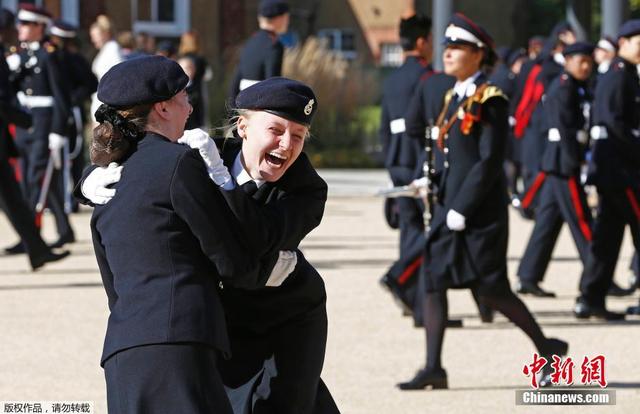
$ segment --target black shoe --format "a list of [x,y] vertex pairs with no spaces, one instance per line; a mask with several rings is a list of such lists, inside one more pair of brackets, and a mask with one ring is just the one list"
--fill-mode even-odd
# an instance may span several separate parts
[[446,327],[453,328],[462,328],[463,326],[463,321],[460,319],[448,319],[446,323]]
[[603,319],[609,321],[621,320],[625,319],[625,314],[616,312],[609,311],[603,306],[594,306],[587,303],[586,301],[579,299],[576,303],[574,310],[574,314],[576,318],[581,319],[587,319],[592,318]]
[[60,253],[56,253],[49,251],[41,256],[35,257],[30,260],[33,271],[35,271],[42,266],[47,263],[54,262],[62,259],[68,256],[71,253],[68,251],[64,251]]
[[619,297],[628,296],[633,294],[635,290],[635,288],[626,289],[621,287],[615,283],[613,281],[607,293],[608,296],[612,296]]
[[626,314],[631,315],[640,315],[640,305],[636,305],[638,306],[632,306],[627,308],[626,313]]
[[75,236],[73,232],[71,232],[63,235],[55,242],[49,246],[49,247],[54,249],[63,247],[65,244],[69,243],[73,243],[77,240],[75,240]]
[[414,378],[407,382],[396,384],[400,390],[421,390],[430,386],[433,389],[448,389],[447,375],[445,369],[435,370],[431,370],[423,369],[418,371]]
[[531,294],[537,297],[556,297],[555,293],[548,291],[543,290],[537,283],[525,282],[520,281],[517,286],[516,292],[522,294]]
[[540,374],[538,381],[540,387],[547,387],[552,385],[552,375],[554,371],[551,364],[553,363],[553,356],[555,355],[562,358],[562,357],[567,355],[569,346],[567,342],[556,338],[548,338],[545,353],[543,356],[547,361]]
[[485,305],[479,304],[478,307],[480,318],[483,324],[484,323],[492,323],[494,318],[494,310],[489,307]]
[[18,243],[12,246],[8,247],[4,249],[4,253],[7,255],[14,255],[27,253],[24,245],[21,240]]

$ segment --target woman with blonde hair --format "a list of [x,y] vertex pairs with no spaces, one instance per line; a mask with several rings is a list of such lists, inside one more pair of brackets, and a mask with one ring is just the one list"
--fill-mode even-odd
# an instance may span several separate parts
[[[113,66],[121,62],[123,59],[122,51],[120,46],[115,39],[115,27],[113,22],[107,15],[98,15],[95,22],[90,26],[90,37],[94,46],[98,51],[92,63],[92,70],[99,81],[106,72]],[[92,94],[91,115],[94,123],[95,121],[94,115],[101,103],[97,98],[96,94]]]

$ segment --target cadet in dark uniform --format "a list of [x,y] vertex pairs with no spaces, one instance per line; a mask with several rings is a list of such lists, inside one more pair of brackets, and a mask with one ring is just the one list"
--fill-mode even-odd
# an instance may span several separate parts
[[[405,113],[419,84],[429,78],[434,73],[430,63],[432,55],[431,19],[422,15],[414,15],[400,21],[400,38],[406,59],[402,66],[389,75],[383,85],[382,108],[380,134],[384,162],[394,186],[409,185],[415,180],[423,176],[423,161],[424,145],[422,141],[411,138],[406,133]],[[419,199],[410,197],[389,198],[384,202],[393,204],[392,208],[397,211],[399,220],[398,225],[400,233],[399,258],[383,278],[382,282],[391,289],[392,294],[400,296],[404,303],[413,301],[403,298],[404,294],[398,291],[396,287],[399,283],[405,284],[406,280],[418,274],[420,267],[414,264],[422,260],[421,254],[424,244],[424,203]],[[407,307],[412,307],[412,303],[406,303]]]
[[547,92],[543,107],[548,128],[548,141],[541,162],[541,171],[546,175],[545,183],[538,195],[539,199],[536,214],[535,225],[518,269],[519,284],[518,293],[531,293],[536,296],[551,297],[556,295],[537,286],[543,279],[563,223],[568,224],[582,262],[586,263],[590,243],[592,238],[591,221],[591,214],[580,179],[581,167],[584,161],[588,142],[588,120],[584,117],[585,107],[588,113],[590,96],[586,85],[592,71],[593,63],[592,55],[594,47],[588,43],[577,42],[565,48],[563,54],[566,60],[564,72],[552,82]]
[[[70,112],[68,90],[58,61],[55,56],[55,47],[44,40],[44,31],[50,20],[50,14],[45,10],[26,4],[18,11],[18,37],[21,47],[6,59],[12,72],[12,82],[21,105],[33,115],[33,127],[28,129],[17,128],[16,143],[20,153],[23,176],[23,186],[29,203],[34,210],[40,196],[44,175],[51,155],[56,169],[61,168],[61,150],[65,143]],[[53,175],[46,203],[54,215],[59,238],[52,246],[58,247],[76,240],[64,208],[62,192],[58,185],[62,182]]]
[[229,209],[217,186],[208,178],[208,171],[198,152],[174,143],[181,137],[191,109],[185,89],[189,78],[176,62],[159,56],[150,56],[126,61],[113,67],[101,78],[97,96],[103,104],[95,114],[100,125],[95,129],[91,150],[91,160],[99,165],[115,160],[124,161],[122,179],[116,184],[117,194],[109,204],[96,206],[91,221],[94,249],[109,302],[110,314],[101,363],[105,370],[109,413],[232,413],[218,370],[218,355],[231,352],[219,292],[220,283],[257,287],[264,284],[256,271],[258,263],[253,244],[241,242],[242,227]]
[[[36,226],[33,212],[26,202],[15,178],[14,170],[9,163],[9,158],[19,156],[8,129],[8,124],[12,123],[24,128],[30,127],[31,120],[28,114],[22,112],[14,106],[15,96],[11,90],[9,83],[10,72],[5,60],[0,58],[0,198],[3,202],[8,219],[20,237],[25,250],[28,255],[32,269],[35,270],[47,263],[61,259],[67,256],[69,252],[64,252],[57,254],[52,252],[42,239]],[[0,9],[0,33],[4,34],[5,30],[12,30],[14,23],[14,15],[6,9]],[[0,56],[4,56],[4,46],[0,40]]]
[[261,0],[259,7],[258,20],[260,29],[247,41],[242,50],[236,71],[232,79],[228,95],[228,103],[232,107],[239,92],[256,83],[267,78],[280,76],[282,72],[282,67],[284,48],[278,37],[280,35],[287,32],[289,23],[289,6],[287,2],[280,0]]
[[[317,174],[301,150],[318,103],[311,89],[298,82],[282,78],[272,78],[245,90],[237,97],[238,133],[242,140],[218,140],[226,167],[242,190],[243,198],[230,191],[222,191],[229,205],[245,226],[256,230],[269,225],[282,230],[282,237],[270,244],[279,254],[262,256],[261,269],[268,286],[262,289],[240,289],[226,284],[221,292],[229,329],[232,359],[221,363],[224,383],[232,389],[230,395],[235,408],[244,409],[249,405],[255,413],[271,412],[286,413],[338,413],[337,408],[328,390],[320,378],[324,357],[327,331],[326,294],[322,279],[298,249],[299,242],[320,223],[327,194],[326,184]],[[181,141],[199,149],[206,161],[218,153],[214,143],[200,130],[186,131]],[[84,194],[91,199],[96,191],[83,186]],[[209,171],[209,175],[215,180],[219,172]],[[284,283],[268,282],[285,278]],[[256,380],[262,384],[256,389]]]
[[618,39],[619,51],[610,68],[599,80],[595,95],[591,136],[594,142],[589,168],[588,183],[595,185],[599,195],[598,212],[594,227],[591,254],[583,272],[580,284],[581,294],[576,304],[575,313],[578,318],[597,317],[607,319],[622,319],[624,315],[608,311],[605,307],[605,297],[612,282],[625,227],[629,225],[636,251],[640,250],[640,85],[636,64],[640,64],[640,20],[630,20],[621,26]]
[[494,62],[493,41],[487,32],[462,14],[455,14],[445,32],[446,48],[444,54],[445,73],[456,77],[457,82],[447,94],[438,121],[438,145],[445,153],[444,169],[438,184],[438,202],[427,239],[425,258],[425,277],[426,293],[424,312],[427,343],[426,366],[410,381],[399,384],[400,389],[447,388],[447,374],[440,363],[447,311],[446,289],[451,288],[474,287],[484,303],[504,314],[530,337],[541,355],[565,355],[568,347],[566,342],[545,337],[536,321],[523,303],[510,290],[507,274],[506,256],[508,236],[508,200],[503,169],[504,151],[508,131],[508,102],[499,89],[489,84],[481,69],[483,65],[490,65]]
[[78,182],[86,165],[84,138],[84,126],[85,122],[84,111],[85,104],[91,99],[92,94],[96,92],[98,81],[91,69],[91,65],[77,49],[76,41],[77,33],[77,27],[60,20],[55,20],[50,29],[51,41],[56,45],[56,57],[61,67],[61,72],[69,89],[69,94],[71,109],[69,127],[66,136],[70,138],[69,149],[72,158],[71,175],[74,182]]

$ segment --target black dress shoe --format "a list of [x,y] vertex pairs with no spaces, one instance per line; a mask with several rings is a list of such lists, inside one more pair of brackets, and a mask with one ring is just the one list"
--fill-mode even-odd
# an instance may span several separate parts
[[54,248],[53,249],[62,247],[66,244],[75,242],[75,236],[73,232],[69,233],[67,233],[61,236],[60,237],[57,241],[50,245],[50,248]]
[[638,306],[634,306],[628,307],[626,313],[629,315],[640,315],[640,305],[636,305]]
[[569,346],[567,342],[556,338],[548,338],[543,357],[547,360],[547,364],[544,366],[538,379],[538,383],[540,387],[548,387],[552,385],[552,375],[554,371],[552,367],[553,360],[553,356],[563,357],[567,355]]
[[14,255],[27,253],[24,245],[21,240],[18,243],[12,246],[8,247],[4,249],[4,253],[7,255]]
[[531,294],[537,297],[556,297],[555,293],[548,291],[544,290],[535,283],[525,282],[520,281],[517,287],[516,292],[522,294]]
[[616,312],[609,311],[605,307],[601,306],[596,306],[589,304],[583,300],[578,300],[574,308],[574,314],[576,318],[581,319],[587,319],[592,318],[603,319],[609,321],[621,320],[625,319],[625,314]]
[[407,382],[396,384],[400,390],[421,390],[430,387],[433,389],[448,389],[447,375],[445,369],[435,370],[431,370],[423,369],[418,371],[415,377],[411,380]]
[[635,288],[626,289],[621,287],[615,283],[612,282],[612,283],[607,293],[608,296],[612,296],[619,297],[628,296],[634,293],[635,289]]
[[32,269],[35,271],[44,265],[44,264],[57,261],[66,257],[71,253],[68,251],[64,251],[59,253],[55,253],[50,251],[43,255],[30,259]]

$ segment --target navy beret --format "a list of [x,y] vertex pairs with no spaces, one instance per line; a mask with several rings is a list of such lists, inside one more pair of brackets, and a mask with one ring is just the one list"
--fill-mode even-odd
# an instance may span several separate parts
[[566,21],[561,21],[556,24],[552,29],[549,37],[553,39],[554,41],[557,40],[560,35],[561,34],[568,31],[572,31],[573,33],[573,29],[570,23]]
[[399,33],[403,49],[408,50],[412,49],[415,45],[416,39],[420,37],[427,37],[431,30],[431,20],[427,15],[417,14],[405,19],[401,19],[400,24]]
[[525,58],[528,56],[526,50],[522,48],[518,48],[520,49],[513,50],[508,57],[507,62],[507,66],[512,66],[517,60],[521,58]]
[[598,42],[596,46],[596,48],[597,48],[612,52],[616,52],[618,48],[618,45],[616,40],[609,36],[603,36]]
[[279,16],[289,12],[289,5],[286,1],[278,0],[261,0],[259,7],[259,15],[268,18]]
[[633,19],[625,22],[620,28],[618,34],[618,38],[624,37],[628,38],[640,34],[640,19]]
[[257,83],[241,91],[236,98],[236,105],[237,109],[259,110],[265,111],[304,125],[309,126],[317,110],[317,99],[312,89],[301,82],[282,77],[272,77]]
[[565,47],[563,51],[563,56],[567,56],[579,54],[586,55],[592,55],[595,48],[593,44],[586,42],[577,42],[572,44]]
[[65,38],[75,38],[77,33],[77,27],[60,19],[55,19],[50,29],[51,35],[60,37]]
[[13,26],[15,21],[15,17],[13,13],[9,10],[5,8],[1,8],[3,9],[0,9],[0,29],[4,29]]
[[112,67],[101,79],[98,86],[97,96],[100,101],[110,106],[120,109],[128,108],[138,105],[155,103],[170,99],[184,89],[189,81],[188,77],[178,63],[162,56],[145,56],[124,61]]

